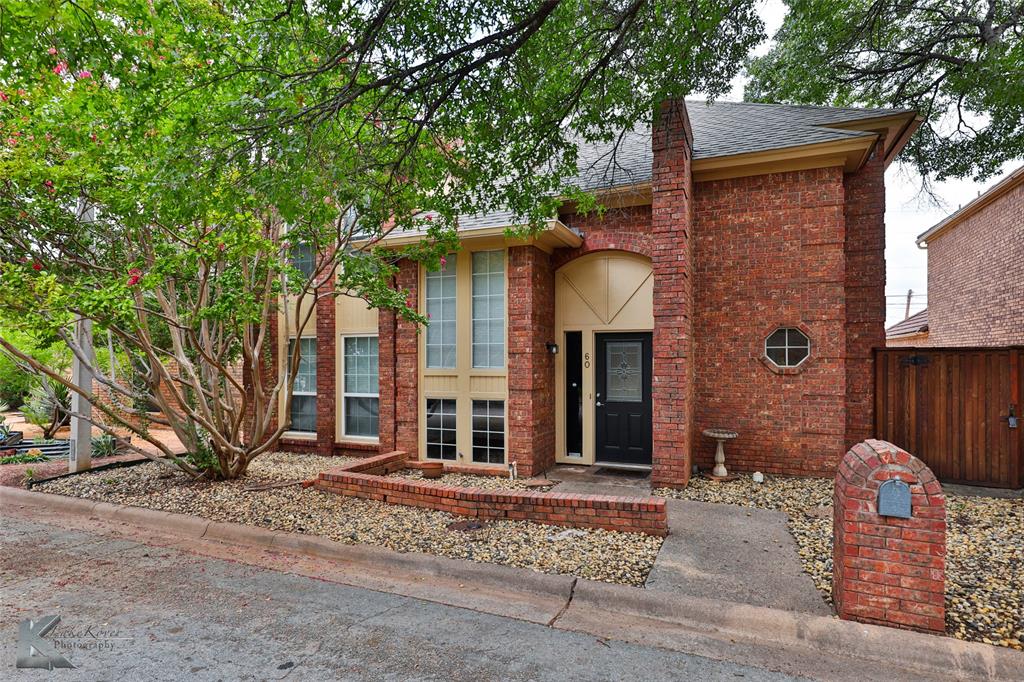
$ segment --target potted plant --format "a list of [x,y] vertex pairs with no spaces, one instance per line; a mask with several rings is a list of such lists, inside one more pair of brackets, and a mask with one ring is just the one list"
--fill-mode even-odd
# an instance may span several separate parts
[[424,461],[420,466],[422,475],[424,479],[440,479],[444,472],[444,466],[443,462],[435,461]]
[[13,431],[9,425],[5,421],[5,417],[0,413],[0,446],[15,445],[21,442],[23,438],[23,432],[19,431]]

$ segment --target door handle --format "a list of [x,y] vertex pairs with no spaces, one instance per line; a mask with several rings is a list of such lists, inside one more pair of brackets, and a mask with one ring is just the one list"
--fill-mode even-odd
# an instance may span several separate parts
[[1010,403],[1009,410],[1009,415],[1001,417],[1000,419],[1008,422],[1008,427],[1015,430],[1018,426],[1018,418],[1015,414],[1015,405]]
[[595,402],[595,407],[603,407],[603,403],[599,401]]

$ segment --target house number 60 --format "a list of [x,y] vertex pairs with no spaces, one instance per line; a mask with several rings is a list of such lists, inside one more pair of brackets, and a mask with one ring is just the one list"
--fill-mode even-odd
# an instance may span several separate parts
[[584,367],[586,368],[590,368],[591,366],[591,362],[590,353],[585,353],[584,360],[585,358]]

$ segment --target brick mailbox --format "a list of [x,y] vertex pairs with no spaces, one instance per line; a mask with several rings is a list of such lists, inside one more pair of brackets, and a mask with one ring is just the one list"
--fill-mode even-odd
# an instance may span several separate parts
[[838,615],[845,619],[930,632],[944,632],[944,607],[946,530],[945,501],[940,484],[926,465],[911,454],[886,441],[868,440],[853,447],[842,459],[835,481],[834,504],[833,597]]

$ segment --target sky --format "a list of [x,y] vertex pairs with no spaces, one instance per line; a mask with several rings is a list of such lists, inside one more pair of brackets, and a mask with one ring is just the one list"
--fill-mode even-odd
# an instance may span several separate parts
[[[887,327],[905,318],[907,290],[913,290],[910,313],[918,312],[927,305],[927,251],[917,248],[916,237],[999,181],[1020,164],[1006,164],[1000,174],[983,183],[977,183],[969,179],[933,183],[935,193],[945,205],[937,207],[933,200],[920,194],[920,181],[897,161],[890,166],[886,173],[886,283]],[[772,36],[782,23],[786,10],[782,0],[761,0],[758,5],[759,12],[765,23],[767,35]],[[729,95],[720,99],[741,102],[746,78],[738,76]],[[771,47],[771,38],[754,50],[757,55],[766,53]]]

